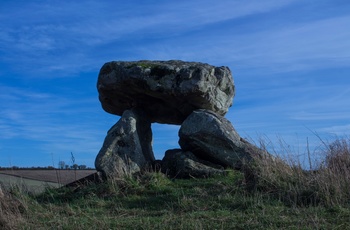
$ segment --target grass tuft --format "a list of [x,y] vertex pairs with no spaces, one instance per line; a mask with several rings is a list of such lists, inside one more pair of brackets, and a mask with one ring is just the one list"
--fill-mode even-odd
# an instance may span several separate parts
[[22,215],[24,213],[28,210],[28,208],[27,197],[22,194],[19,189],[14,187],[9,190],[11,191],[8,191],[2,188],[1,183],[0,185],[0,229],[16,229],[18,225],[19,224],[24,223],[24,219]]
[[249,186],[247,186],[248,190],[257,193],[262,193],[270,197],[276,198],[291,206],[316,206],[321,205],[330,207],[340,205],[349,204],[350,198],[350,155],[349,140],[344,139],[337,140],[326,146],[325,150],[320,154],[325,156],[324,162],[313,165],[320,165],[317,169],[311,170],[305,170],[299,162],[287,159],[283,159],[279,157],[265,157],[255,156],[255,164],[246,166],[248,173],[245,173],[245,177]]

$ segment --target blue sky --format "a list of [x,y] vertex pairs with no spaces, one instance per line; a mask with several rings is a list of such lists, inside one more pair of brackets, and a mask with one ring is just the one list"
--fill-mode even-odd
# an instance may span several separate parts
[[[305,153],[307,138],[312,149],[317,149],[320,144],[316,133],[327,142],[337,137],[347,136],[350,130],[350,2],[346,0],[249,0],[211,0],[93,1],[60,1],[56,0],[10,1],[0,1],[0,166],[56,166],[61,159],[70,165],[70,153],[74,154],[76,163],[93,167],[95,158],[102,144],[107,131],[119,118],[103,111],[98,100],[96,85],[99,70],[105,62],[116,60],[166,60],[175,59],[204,62],[219,66],[227,66],[231,69],[237,90],[233,105],[226,116],[232,123],[240,135],[256,142],[263,137],[269,145],[277,146],[278,139],[286,142],[296,155]],[[166,149],[178,148],[178,126],[153,124],[155,158],[162,158]]]

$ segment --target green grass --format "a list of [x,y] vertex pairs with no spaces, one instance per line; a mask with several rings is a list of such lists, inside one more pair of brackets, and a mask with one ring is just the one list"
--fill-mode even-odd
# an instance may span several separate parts
[[297,165],[291,165],[280,159],[257,158],[255,164],[247,166],[243,171],[228,171],[228,175],[204,179],[171,179],[158,172],[146,172],[137,177],[129,177],[109,180],[102,183],[93,183],[74,188],[50,189],[39,195],[28,195],[14,188],[8,192],[0,192],[1,207],[0,212],[0,229],[350,229],[350,201],[349,188],[350,162],[346,156],[350,154],[347,142],[337,142],[342,145],[334,152],[335,147],[327,149],[327,156],[325,161],[316,171],[306,171]]
[[350,228],[350,207],[338,205],[327,207],[321,205],[305,207],[286,203],[265,193],[248,193],[242,183],[244,176],[239,172],[230,172],[229,176],[205,179],[171,180],[159,173],[147,173],[137,179],[130,178],[118,181],[100,184],[91,184],[75,190],[69,189],[48,190],[39,196],[28,196],[21,194],[12,193],[12,197],[25,207],[19,208],[21,221],[18,228],[27,229],[174,229],[333,229],[338,227],[342,229]]

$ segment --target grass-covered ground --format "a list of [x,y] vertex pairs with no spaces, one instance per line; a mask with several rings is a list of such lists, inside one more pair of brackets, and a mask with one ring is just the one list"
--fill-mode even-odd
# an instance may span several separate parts
[[307,171],[297,164],[287,162],[278,158],[256,158],[254,165],[247,165],[243,171],[237,171],[229,170],[226,176],[203,179],[171,179],[158,172],[146,172],[139,176],[114,179],[101,183],[92,183],[73,188],[51,189],[40,195],[31,195],[14,187],[8,192],[0,190],[0,229],[350,229],[350,149],[348,140],[339,140],[328,146],[326,156],[323,163],[315,170]]

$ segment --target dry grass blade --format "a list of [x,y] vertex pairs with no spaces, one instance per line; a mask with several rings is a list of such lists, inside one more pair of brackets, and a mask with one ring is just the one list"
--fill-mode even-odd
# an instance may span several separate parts
[[3,190],[0,184],[0,229],[9,230],[13,229],[17,229],[18,224],[19,224],[24,221],[22,214],[23,211],[26,210],[26,204],[25,204],[18,199],[13,195],[5,190]]
[[[349,202],[350,198],[350,139],[339,139],[327,145],[321,154],[325,155],[323,164],[311,161],[309,156],[309,162],[310,166],[320,165],[317,169],[307,170],[303,168],[302,164],[294,159],[290,160],[277,157],[255,157],[255,164],[252,166],[248,166],[250,174],[245,178],[248,182],[254,177],[254,186],[250,185],[250,189],[254,187],[254,192],[263,192],[271,196],[276,197],[290,205],[305,206],[314,205],[312,206],[323,205],[327,206],[342,205]],[[280,147],[286,152],[287,147]],[[309,148],[307,155],[310,156]],[[323,145],[326,142],[322,141]],[[252,178],[251,174],[255,175]]]

